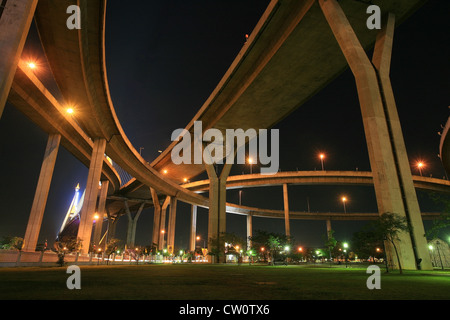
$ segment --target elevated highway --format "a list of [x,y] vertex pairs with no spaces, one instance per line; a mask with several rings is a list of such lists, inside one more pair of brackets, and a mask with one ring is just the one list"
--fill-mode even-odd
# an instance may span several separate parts
[[[379,213],[364,213],[324,212],[315,212],[293,211],[289,211],[289,219],[300,220],[319,220],[324,221],[324,220],[355,221],[364,221],[377,220],[379,217]],[[234,204],[227,204],[227,213],[256,217],[268,218],[285,219],[285,212],[281,210],[268,209],[245,206],[241,206]],[[422,213],[423,220],[432,220],[440,218],[440,213]]]
[[[269,128],[283,119],[318,92],[348,67],[346,62],[317,2],[311,0],[303,1],[273,0],[270,4],[244,46],[214,91],[186,127],[191,132],[195,121],[202,121],[204,130],[209,128],[228,129]],[[36,21],[43,46],[56,81],[67,103],[74,104],[78,110],[77,121],[83,129],[93,140],[100,138],[107,140],[106,153],[143,185],[146,193],[149,185],[164,194],[174,196],[185,202],[207,205],[208,200],[196,197],[177,186],[186,178],[190,180],[205,171],[204,165],[174,165],[171,160],[171,151],[176,143],[174,143],[149,165],[140,156],[126,136],[115,113],[114,105],[110,96],[105,62],[107,55],[105,51],[106,1],[97,0],[79,1],[82,12],[82,28],[78,33],[63,27],[68,17],[64,10],[70,5],[79,3],[75,1],[45,0],[39,3],[36,13]],[[375,44],[376,32],[366,32],[367,4],[348,0],[340,3],[364,48],[369,49]],[[384,14],[388,12],[395,14],[398,25],[425,1],[419,0],[403,0],[394,2],[385,0],[378,3]],[[167,170],[167,175],[162,175],[162,170]],[[256,111],[260,116],[254,117]]]
[[[379,208],[380,212],[398,212],[408,218],[414,228],[412,234],[402,234],[402,257],[406,268],[415,268],[418,257],[424,258],[423,266],[430,266],[418,208],[398,117],[389,80],[390,54],[394,27],[411,15],[425,0],[381,0],[377,3],[387,21],[382,30],[368,30],[366,25],[368,4],[362,1],[344,0],[338,2],[334,0],[272,0],[246,43],[214,91],[185,128],[192,135],[194,121],[202,121],[203,129],[264,129],[273,127],[318,92],[350,66],[355,77],[363,118]],[[152,199],[157,208],[161,205],[155,198],[161,195],[170,198],[171,208],[176,204],[173,199],[210,208],[209,228],[213,235],[225,229],[224,215],[226,176],[212,177],[211,168],[202,164],[175,165],[170,158],[175,142],[150,164],[143,159],[129,141],[117,118],[109,90],[106,66],[105,38],[106,18],[106,0],[40,0],[35,13],[35,19],[43,47],[56,82],[65,100],[64,104],[73,106],[77,112],[76,120],[80,128],[93,143],[93,148],[89,171],[86,206],[81,215],[79,237],[89,244],[93,215],[98,194],[98,182],[103,172],[104,153],[135,178],[118,191],[130,191],[127,195],[138,193]],[[210,179],[210,194],[208,199],[181,185],[185,179],[192,180],[207,169]],[[81,7],[81,30],[66,29],[67,9],[71,4]],[[371,63],[365,52],[375,46],[375,52]],[[175,213],[172,213],[169,226],[174,229]]]
[[[33,72],[24,62],[21,62],[18,67],[8,99],[12,104],[45,132],[49,134],[61,134],[61,145],[77,158],[80,162],[89,167],[92,155],[93,147],[93,142],[66,111],[66,108],[59,103],[46,89]],[[104,156],[101,180],[106,180],[110,182],[109,194],[112,194],[120,189],[121,181],[117,172],[110,161]]]
[[[373,186],[373,176],[371,172],[357,171],[304,171],[280,172],[274,175],[249,174],[245,175],[230,176],[227,180],[227,189],[236,189],[258,187],[281,186],[285,184],[294,185],[354,185]],[[418,176],[413,176],[413,181],[416,189],[426,190],[444,193],[450,193],[450,181],[428,177]],[[209,190],[210,180],[202,180],[184,184],[183,187],[196,192],[205,192]]]

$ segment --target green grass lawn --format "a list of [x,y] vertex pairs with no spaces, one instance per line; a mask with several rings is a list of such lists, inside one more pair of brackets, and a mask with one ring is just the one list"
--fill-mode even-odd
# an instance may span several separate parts
[[16,268],[0,269],[0,300],[61,300],[81,299],[86,300],[107,299],[142,300],[325,300],[359,300],[374,299],[387,300],[430,299],[435,300],[450,299],[450,271],[408,271],[401,275],[396,272],[385,274],[383,268],[381,274],[381,290],[369,290],[365,284],[369,276],[364,268],[339,268],[295,266],[201,265],[184,264],[176,265],[81,266],[81,290],[69,290],[66,286],[66,281],[70,275],[66,273],[66,268]]

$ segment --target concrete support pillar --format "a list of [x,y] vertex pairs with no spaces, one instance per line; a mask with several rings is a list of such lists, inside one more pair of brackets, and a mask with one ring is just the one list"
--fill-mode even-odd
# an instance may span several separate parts
[[210,182],[209,189],[209,199],[210,207],[209,205],[208,226],[208,238],[207,243],[208,251],[211,251],[213,247],[211,243],[211,239],[215,239],[218,237],[219,221],[219,181],[215,172],[213,165],[206,165],[207,170]]
[[159,200],[158,195],[155,189],[151,188],[150,189],[150,190],[154,207],[153,232],[152,230],[152,246],[154,246],[158,249],[159,237],[160,230],[161,210],[161,206]]
[[327,231],[327,238],[330,239],[330,233],[332,230],[331,223],[331,219],[327,219],[326,221]]
[[171,200],[171,196],[167,196],[161,208],[160,226],[159,229],[159,238],[158,249],[161,250],[165,247],[165,236],[167,232],[165,231],[167,231],[165,227],[166,223],[166,214],[167,208]]
[[[399,144],[394,142],[395,138],[404,141],[401,135],[394,138],[389,116],[384,100],[385,96],[379,82],[378,73],[372,64],[358,40],[342,9],[336,0],[319,0],[319,4],[354,75],[360,103],[367,143],[379,213],[395,213],[408,218],[408,214],[404,199],[407,195],[402,188],[402,183],[399,178],[402,173],[399,169],[398,149]],[[398,245],[402,267],[406,269],[417,269],[417,257],[413,245],[411,235],[407,233],[401,233]],[[377,40],[379,46],[384,46],[380,42],[383,36]],[[415,224],[424,224],[420,221],[414,221]],[[386,59],[386,54],[377,53],[382,56]],[[392,252],[388,247],[387,251]]]
[[197,207],[196,205],[192,205],[191,214],[190,237],[190,245],[189,250],[191,251],[195,251],[196,247],[196,238],[197,218]]
[[83,206],[80,215],[80,223],[77,237],[81,242],[81,253],[85,254],[89,252],[92,233],[93,219],[96,209],[99,190],[99,184],[101,176],[104,159],[104,155],[106,146],[106,140],[102,139],[98,139],[94,141],[94,145],[88,176]]
[[168,230],[167,240],[168,248],[173,252],[175,245],[175,236],[176,218],[177,200],[175,197],[171,197],[170,204]]
[[115,237],[115,232],[117,224],[118,218],[113,218],[110,213],[108,209],[109,208],[106,208],[106,212],[108,217],[107,238],[106,243],[107,245],[110,241],[112,239]]
[[29,31],[38,0],[22,0],[20,1],[3,1],[4,8],[0,8],[0,117],[1,117],[5,106],[16,71]]
[[23,251],[31,252],[35,251],[41,226],[50,187],[55,165],[60,144],[61,136],[58,134],[53,134],[49,136],[46,148],[38,182],[31,210],[30,215],[25,234],[24,239]]
[[283,194],[284,204],[285,222],[285,231],[286,235],[289,239],[290,235],[290,228],[289,209],[288,188],[287,184],[283,184]]
[[232,164],[225,164],[220,175],[219,188],[219,233],[222,234],[226,233],[226,183],[232,167]]
[[93,242],[95,247],[97,248],[101,247],[105,247],[106,242],[103,242],[103,245],[100,246],[101,237],[102,235],[103,223],[106,211],[106,200],[108,192],[109,185],[109,181],[102,181],[99,200],[97,210],[97,214],[99,218],[95,220],[95,225]]
[[253,235],[252,230],[253,230],[252,225],[252,215],[250,214],[248,214],[246,219],[247,225],[247,250],[251,250],[250,249],[252,246],[252,241],[250,239],[252,236]]
[[139,208],[134,217],[132,217],[131,210],[130,212],[128,201],[124,201],[124,205],[128,220],[127,231],[127,240],[126,244],[128,249],[131,249],[135,247],[135,240],[136,234],[137,222],[140,216],[145,205],[145,203],[142,203]]
[[402,130],[390,78],[390,71],[393,41],[395,25],[395,18],[393,14],[389,14],[385,25],[378,34],[372,59],[372,62],[378,74],[380,89],[385,107],[386,116],[393,146],[394,157],[397,165],[398,176],[400,183],[408,223],[412,226],[411,238],[414,251],[417,259],[423,259],[418,267],[423,270],[432,270],[432,265],[420,209],[415,188],[413,182],[410,165],[405,144]]
[[[214,165],[210,164],[205,164],[210,182],[209,198],[210,204],[208,226],[208,250],[210,251],[214,248],[219,246],[220,243],[212,244],[210,240],[213,239],[219,239],[221,234],[222,235],[226,233],[226,182],[233,164],[225,164],[219,177],[217,174]],[[216,262],[220,262],[220,257],[217,257]]]

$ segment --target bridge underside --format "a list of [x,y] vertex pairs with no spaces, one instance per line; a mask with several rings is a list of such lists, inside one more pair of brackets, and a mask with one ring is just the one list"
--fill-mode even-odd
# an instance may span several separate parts
[[[422,258],[422,267],[426,269],[430,267],[421,219],[389,78],[390,54],[394,27],[403,21],[425,1],[419,0],[380,0],[377,4],[382,10],[384,26],[382,31],[367,30],[367,2],[348,0],[304,0],[273,0],[243,48],[216,88],[185,129],[192,133],[194,121],[202,121],[204,130],[209,128],[226,129],[271,128],[307,101],[350,66],[355,78],[367,140],[379,213],[393,212],[405,217],[414,228],[411,234],[402,234],[400,253],[403,266],[409,269],[417,269],[417,260]],[[39,1],[35,16],[42,43],[56,82],[67,103],[75,103],[81,112],[76,121],[84,134],[78,133],[78,141],[67,142],[69,147],[82,144],[83,156],[78,149],[73,151],[83,160],[90,159],[88,198],[82,216],[83,239],[89,243],[93,215],[98,194],[98,180],[109,179],[115,192],[110,199],[109,208],[123,212],[133,221],[130,213],[152,205],[162,213],[170,203],[171,213],[169,218],[174,226],[176,199],[195,205],[209,207],[211,237],[224,229],[226,177],[210,177],[208,199],[181,185],[184,179],[192,180],[210,167],[203,165],[175,165],[171,160],[171,153],[176,141],[151,164],[146,163],[129,141],[117,119],[109,92],[106,70],[104,44],[106,1],[96,0],[67,1],[55,0]],[[25,87],[17,86],[11,97],[31,118],[34,111],[25,104],[43,99],[39,92],[30,97]],[[73,3],[82,7],[82,29],[74,32],[60,26],[67,22],[66,8]],[[104,170],[104,153],[108,154],[114,161],[135,178],[119,189],[117,174],[114,170]],[[370,60],[365,52],[375,47],[374,57]],[[285,218],[289,216],[289,209],[284,209]],[[85,153],[92,149],[91,158]],[[120,209],[121,203],[126,203],[125,208]],[[173,227],[170,237],[175,236]],[[62,125],[72,125],[66,121]]]

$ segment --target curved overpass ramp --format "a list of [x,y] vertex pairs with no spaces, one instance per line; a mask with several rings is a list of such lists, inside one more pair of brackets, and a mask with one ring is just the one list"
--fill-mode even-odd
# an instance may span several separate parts
[[[104,40],[106,12],[106,1],[89,0],[81,1],[44,0],[39,3],[35,16],[36,22],[44,49],[55,79],[66,103],[75,107],[77,114],[76,119],[82,129],[92,140],[101,139],[106,140],[106,153],[121,167],[145,185],[153,188],[164,194],[176,197],[188,203],[207,205],[208,199],[182,188],[177,184],[167,179],[149,165],[139,154],[132,145],[125,134],[116,116],[110,96],[105,63]],[[69,5],[79,5],[81,9],[82,30],[70,30],[65,27],[67,16],[66,11]]]
[[[355,171],[295,171],[293,172],[281,172],[274,175],[249,174],[245,175],[230,176],[227,180],[227,189],[259,187],[280,186],[284,184],[295,185],[358,185],[373,186],[373,176],[371,172]],[[450,181],[440,179],[418,176],[413,176],[413,181],[416,189],[435,191],[435,192],[450,193]],[[209,180],[202,180],[182,185],[186,188],[196,192],[205,192],[209,190]]]
[[[187,126],[187,130],[192,132],[194,121],[202,121],[204,130],[209,128],[226,129],[269,128],[283,119],[314,95],[347,68],[347,63],[317,3],[311,0],[272,0],[250,37],[214,91]],[[36,11],[36,21],[43,45],[57,83],[67,103],[75,104],[78,111],[77,120],[84,131],[93,139],[103,139],[107,140],[106,153],[141,184],[148,195],[149,186],[166,195],[175,196],[182,201],[200,205],[207,205],[209,200],[179,186],[185,178],[191,179],[206,170],[203,165],[173,165],[170,154],[175,142],[149,165],[140,156],[126,136],[115,113],[109,90],[105,62],[106,1],[96,0],[41,0]],[[369,49],[375,42],[376,32],[368,32],[366,25],[366,3],[348,0],[340,3],[364,48]],[[398,23],[407,18],[423,1],[419,0],[399,0],[394,3],[389,0],[383,0],[378,3],[384,13],[393,12]],[[69,5],[81,6],[82,29],[77,32],[64,27],[67,17],[66,10]],[[167,175],[160,174],[163,169],[168,171]],[[262,115],[254,118],[255,111]]]
[[[11,103],[45,132],[49,134],[57,134],[61,135],[61,145],[72,154],[88,168],[92,156],[93,142],[71,117],[67,113],[64,107],[47,91],[45,87],[25,64],[22,61],[18,66],[8,99]],[[105,157],[103,162],[102,171],[102,181],[107,180],[110,182],[109,187],[109,195],[119,190],[121,184],[121,180],[117,172],[110,161]]]

